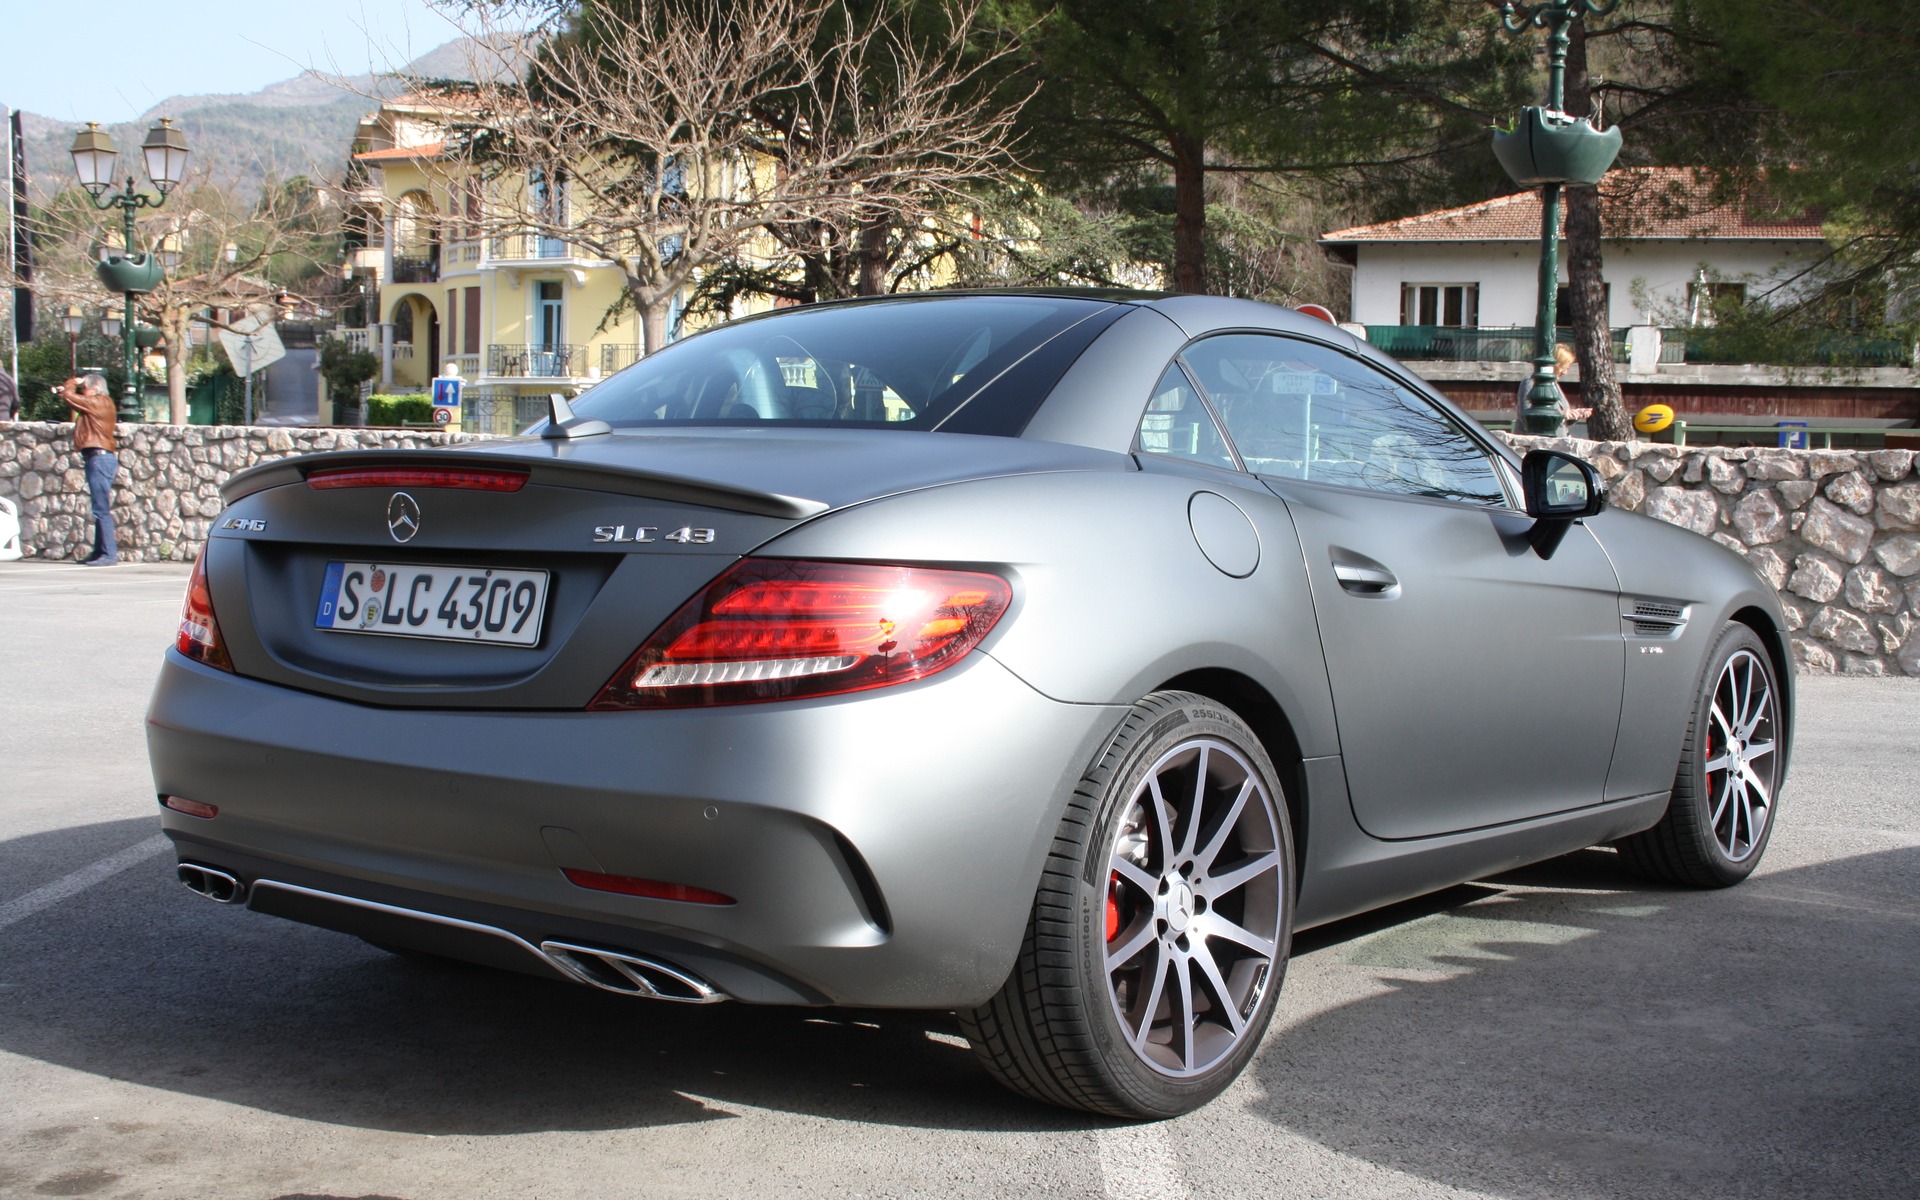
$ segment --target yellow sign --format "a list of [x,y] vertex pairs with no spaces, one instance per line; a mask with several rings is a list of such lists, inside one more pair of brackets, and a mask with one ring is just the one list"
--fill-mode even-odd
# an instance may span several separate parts
[[1671,407],[1661,404],[1653,404],[1643,408],[1636,413],[1633,419],[1633,427],[1642,434],[1653,434],[1667,429],[1675,421],[1675,412]]

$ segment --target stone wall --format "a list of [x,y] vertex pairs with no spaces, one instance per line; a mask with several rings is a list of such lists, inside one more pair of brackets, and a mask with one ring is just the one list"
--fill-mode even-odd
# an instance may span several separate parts
[[1607,480],[1612,504],[1694,530],[1742,554],[1780,594],[1800,666],[1813,673],[1920,675],[1920,478],[1916,478],[1914,450],[1802,451],[1739,447],[1680,447],[1656,443],[1603,443],[1573,439],[1507,438],[1517,448],[1547,446],[1585,457]]
[[[1609,484],[1612,503],[1694,530],[1742,553],[1781,594],[1800,664],[1809,672],[1920,675],[1920,484],[1913,451],[1812,451],[1509,438],[1519,448],[1548,444],[1592,461]],[[192,561],[220,507],[218,484],[240,468],[291,454],[366,447],[414,448],[481,440],[481,435],[411,431],[122,425],[121,469],[114,489],[121,555],[131,561]],[[20,505],[26,554],[34,558],[78,560],[91,548],[91,522],[81,458],[72,448],[70,424],[18,423],[0,426],[0,494]]]
[[[123,562],[193,561],[222,505],[217,489],[226,478],[247,466],[295,454],[354,448],[417,448],[479,439],[474,435],[375,429],[321,429],[123,424],[113,505],[117,541]],[[77,561],[92,550],[93,528],[81,454],[73,448],[71,423],[0,423],[0,496],[13,501],[20,510],[23,549],[27,558]]]

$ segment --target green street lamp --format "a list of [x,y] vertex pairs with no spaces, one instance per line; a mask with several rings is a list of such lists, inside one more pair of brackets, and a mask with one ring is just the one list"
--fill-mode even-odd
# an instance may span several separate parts
[[142,207],[160,208],[173,188],[184,180],[189,149],[182,133],[173,127],[170,118],[162,118],[148,133],[141,147],[147,173],[158,193],[158,197],[137,191],[132,173],[128,173],[124,189],[111,193],[118,151],[109,134],[93,121],[77,134],[70,150],[77,178],[96,209],[121,208],[124,224],[123,255],[105,254],[95,273],[108,288],[123,293],[126,314],[120,325],[124,337],[127,380],[118,415],[120,422],[139,421],[137,321],[134,309],[135,295],[154,290],[164,277],[159,260],[153,254],[135,254],[135,213]]
[[77,349],[77,338],[84,328],[85,320],[81,309],[75,305],[70,305],[62,319],[63,331],[68,335],[70,343],[70,376],[78,376]]
[[1565,114],[1565,77],[1572,25],[1587,15],[1604,15],[1615,10],[1620,0],[1546,0],[1534,3],[1503,0],[1496,5],[1508,32],[1518,34],[1537,27],[1548,30],[1549,92],[1546,108],[1527,107],[1511,130],[1495,130],[1494,152],[1515,182],[1542,187],[1541,254],[1532,382],[1519,432],[1557,436],[1564,430],[1555,367],[1554,339],[1557,324],[1558,246],[1563,187],[1597,184],[1618,154],[1621,139],[1618,129],[1599,131],[1588,120]]

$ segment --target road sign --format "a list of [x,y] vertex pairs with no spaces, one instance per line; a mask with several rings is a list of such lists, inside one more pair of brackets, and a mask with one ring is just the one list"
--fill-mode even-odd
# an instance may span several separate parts
[[284,357],[286,352],[273,323],[271,310],[260,306],[231,321],[229,327],[218,330],[218,336],[235,370],[246,376],[263,369]]
[[463,381],[457,377],[443,376],[432,379],[432,419],[436,425],[452,427],[459,424],[462,387]]

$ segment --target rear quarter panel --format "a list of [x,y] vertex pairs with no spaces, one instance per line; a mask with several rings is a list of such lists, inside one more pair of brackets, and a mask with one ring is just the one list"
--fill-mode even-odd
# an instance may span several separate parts
[[[1231,669],[1259,683],[1285,711],[1306,758],[1338,753],[1329,688],[1297,539],[1283,503],[1262,489],[1225,479],[1197,479],[1135,471],[1031,474],[958,484],[906,494],[830,514],[771,541],[757,552],[766,555],[981,565],[1005,571],[1015,582],[1016,604],[982,648],[1050,699],[1083,704],[1130,704],[1169,679],[1197,669]],[[1260,538],[1260,560],[1250,576],[1233,579],[1214,567],[1198,547],[1189,519],[1189,501],[1202,490],[1226,496],[1248,516]]]

